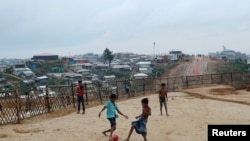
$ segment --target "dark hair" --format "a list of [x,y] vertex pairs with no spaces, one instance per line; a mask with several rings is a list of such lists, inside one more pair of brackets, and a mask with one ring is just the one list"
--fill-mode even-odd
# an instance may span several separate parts
[[109,98],[112,99],[116,99],[116,95],[115,94],[111,94]]
[[162,82],[161,86],[165,86],[167,84],[163,83]]
[[81,79],[80,81],[79,79],[78,83],[82,83]]
[[149,103],[148,98],[143,98],[141,101],[142,103],[147,104]]

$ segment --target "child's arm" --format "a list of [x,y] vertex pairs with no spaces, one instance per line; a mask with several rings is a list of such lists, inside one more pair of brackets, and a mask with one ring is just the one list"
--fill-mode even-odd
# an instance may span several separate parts
[[151,115],[151,109],[150,106],[148,110],[150,111],[148,111],[148,115]]
[[100,119],[101,113],[102,112],[106,109],[106,106],[104,106],[102,110],[99,112],[98,116]]
[[149,107],[147,108],[143,108],[143,113],[149,115],[151,115],[151,108]]
[[128,116],[123,114],[119,109],[116,109],[119,114],[123,116],[127,119],[128,119]]

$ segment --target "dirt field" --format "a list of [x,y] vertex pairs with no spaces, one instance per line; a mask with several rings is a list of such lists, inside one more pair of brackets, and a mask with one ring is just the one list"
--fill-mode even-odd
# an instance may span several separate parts
[[[250,109],[249,111],[250,92],[244,90],[238,91],[231,89],[227,86],[216,86],[205,88],[191,89],[187,90],[188,94],[181,92],[175,92],[169,93],[168,110],[169,108],[169,117],[160,115],[158,99],[156,94],[146,95],[143,97],[148,97],[149,99],[152,110],[152,116],[150,117],[147,125],[148,129],[148,141],[160,141],[164,140],[173,141],[207,141],[207,124],[250,124]],[[29,120],[21,124],[9,125],[0,127],[0,141],[63,141],[84,141],[88,140],[93,141],[108,141],[109,138],[100,133],[110,127],[103,111],[101,119],[97,116],[103,105],[94,107],[88,108],[85,115],[73,113],[71,112],[64,116],[59,116],[57,117],[55,113],[44,117],[44,120]],[[117,119],[117,130],[114,132],[120,136],[119,141],[123,141],[129,132],[130,124],[141,111],[141,106],[140,101],[142,97],[139,97],[117,102],[120,110],[130,118],[126,119],[121,116]],[[131,137],[131,141],[143,141],[142,137],[134,132]],[[227,91],[220,94],[223,89]],[[68,111],[63,111],[67,113]]]

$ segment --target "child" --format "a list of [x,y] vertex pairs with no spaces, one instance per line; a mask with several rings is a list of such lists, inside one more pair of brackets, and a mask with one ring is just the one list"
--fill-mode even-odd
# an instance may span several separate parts
[[165,83],[162,83],[161,85],[161,89],[158,91],[159,95],[160,108],[160,112],[162,116],[162,106],[164,105],[167,117],[168,116],[170,115],[168,115],[167,106],[167,102],[166,101],[168,100],[167,91],[165,87],[166,86]]
[[85,99],[84,101],[85,87],[83,85],[81,80],[78,81],[78,86],[76,87],[77,99],[77,114],[81,113],[80,112],[80,106],[82,103],[82,110],[83,110],[82,114],[85,114]]
[[130,96],[130,84],[129,80],[126,80],[125,85],[125,90],[128,95],[129,98]]
[[143,98],[141,101],[142,107],[142,114],[136,117],[137,120],[132,122],[132,125],[127,138],[125,141],[129,141],[131,135],[134,129],[137,133],[142,135],[144,139],[144,141],[147,141],[147,137],[146,139],[147,134],[147,130],[146,126],[148,118],[151,114],[151,109],[148,105],[148,101],[149,102],[147,98]]
[[115,129],[116,131],[116,118],[118,118],[118,114],[117,116],[116,111],[121,115],[125,117],[127,119],[129,118],[127,117],[129,116],[125,115],[119,111],[117,104],[115,104],[116,95],[115,94],[111,94],[110,97],[110,101],[107,102],[103,108],[99,113],[98,115],[100,119],[101,113],[101,112],[105,110],[106,109],[107,109],[106,114],[107,118],[109,121],[111,125],[111,129],[106,130],[102,132],[106,137],[106,133],[109,132],[110,132],[110,134],[109,141],[112,141],[112,135],[114,131]]

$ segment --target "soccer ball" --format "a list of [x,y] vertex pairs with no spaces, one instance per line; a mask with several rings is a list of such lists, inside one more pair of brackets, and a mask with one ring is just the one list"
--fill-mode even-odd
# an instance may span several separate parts
[[118,141],[119,137],[117,134],[114,134],[113,137],[113,141]]

